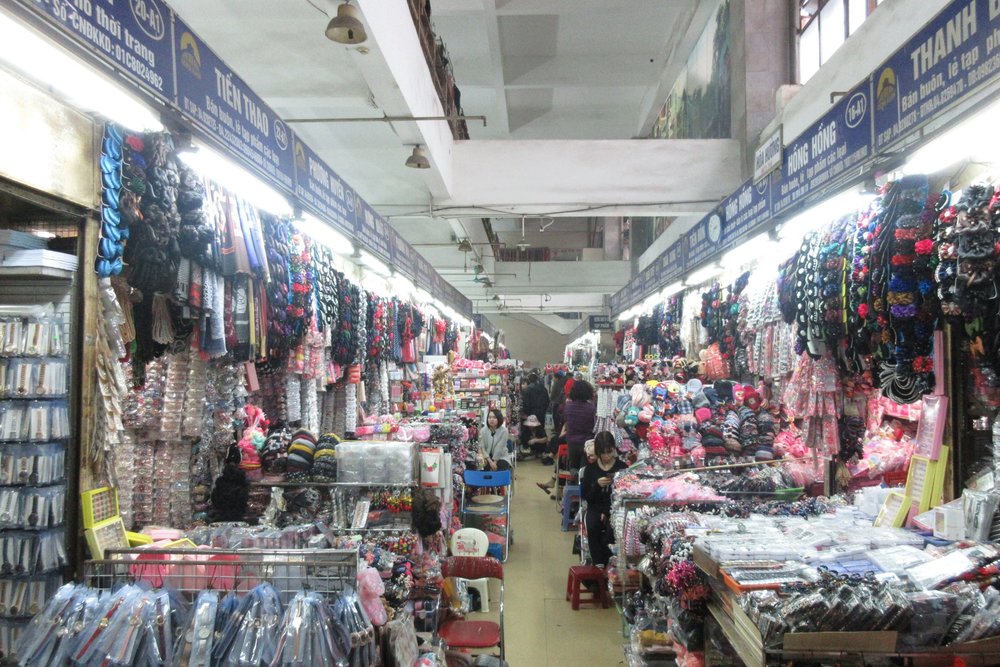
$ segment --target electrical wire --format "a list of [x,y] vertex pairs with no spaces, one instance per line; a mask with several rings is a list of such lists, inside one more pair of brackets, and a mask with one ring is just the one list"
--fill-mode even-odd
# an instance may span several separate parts
[[329,16],[326,11],[321,8],[312,2],[312,0],[307,0],[305,1],[325,16]]

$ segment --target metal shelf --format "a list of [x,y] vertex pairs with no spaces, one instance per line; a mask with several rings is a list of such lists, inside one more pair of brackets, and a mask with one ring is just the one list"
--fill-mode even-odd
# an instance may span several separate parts
[[0,266],[0,278],[41,278],[71,282],[75,275],[76,271],[72,270],[53,267],[40,266],[18,267]]
[[263,487],[308,487],[327,488],[344,487],[367,488],[411,488],[420,485],[414,482],[406,483],[382,483],[350,482],[311,482],[277,481],[273,482],[261,481],[250,482],[250,486]]

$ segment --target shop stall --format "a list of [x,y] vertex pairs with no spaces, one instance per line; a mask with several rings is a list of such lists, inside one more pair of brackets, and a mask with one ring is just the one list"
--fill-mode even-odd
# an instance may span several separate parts
[[[757,174],[696,224],[612,298],[619,362],[597,367],[599,427],[620,435],[620,453],[639,462],[615,482],[618,555],[607,576],[623,605],[629,664],[774,664],[796,661],[862,664],[905,658],[915,664],[943,664],[959,655],[969,664],[992,664],[998,660],[988,601],[995,593],[993,433],[998,420],[995,381],[996,263],[997,153],[987,128],[995,109],[997,82],[960,67],[930,67],[953,93],[901,119],[894,98],[929,100],[924,73],[905,67],[910,55],[970,5],[954,2],[856,87],[834,100],[828,113],[783,146],[786,160],[771,173]],[[990,31],[994,17],[975,2],[977,27]],[[891,93],[884,83],[898,73]]]

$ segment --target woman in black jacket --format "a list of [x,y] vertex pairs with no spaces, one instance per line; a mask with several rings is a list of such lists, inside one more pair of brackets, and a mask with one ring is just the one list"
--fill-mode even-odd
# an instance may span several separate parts
[[599,567],[605,567],[611,555],[609,546],[614,540],[613,532],[610,525],[610,516],[612,500],[612,481],[618,471],[625,470],[628,466],[617,458],[617,451],[614,437],[609,431],[602,431],[596,435],[594,440],[596,461],[585,466],[581,482],[581,495],[587,506],[584,519],[587,532],[587,541],[592,562]]

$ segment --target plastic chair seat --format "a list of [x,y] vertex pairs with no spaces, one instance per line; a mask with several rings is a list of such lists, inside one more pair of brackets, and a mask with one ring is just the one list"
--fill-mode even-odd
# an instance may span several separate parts
[[567,485],[561,498],[562,521],[561,526],[562,531],[567,531],[578,524],[577,515],[581,498],[581,489],[579,485]]
[[449,648],[457,648],[480,649],[496,646],[500,643],[500,628],[497,623],[490,621],[450,621],[443,624],[437,633]]
[[[572,610],[578,610],[581,604],[600,604],[604,609],[608,608],[608,599],[606,573],[599,567],[587,565],[578,565],[569,567],[566,590],[566,600],[571,602]],[[596,589],[592,592],[585,590],[585,582],[592,582]],[[589,597],[583,597],[581,593],[589,593]]]

